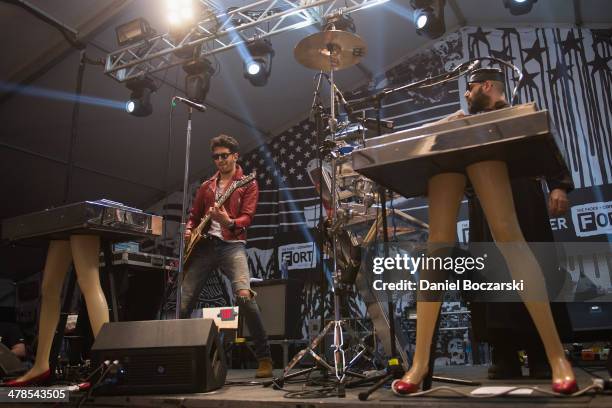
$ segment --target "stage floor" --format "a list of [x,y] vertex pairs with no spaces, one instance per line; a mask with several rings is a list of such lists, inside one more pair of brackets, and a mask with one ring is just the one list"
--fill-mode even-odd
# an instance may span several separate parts
[[[259,386],[229,385],[217,391],[205,394],[107,397],[98,397],[88,402],[85,406],[104,407],[128,406],[133,407],[165,407],[240,408],[293,407],[297,408],[326,407],[343,408],[372,406],[391,407],[405,406],[412,407],[469,407],[474,403],[479,408],[519,405],[523,407],[571,407],[606,408],[612,406],[612,395],[595,395],[591,394],[573,398],[558,398],[542,396],[522,397],[501,397],[490,399],[461,398],[448,394],[432,396],[401,398],[394,396],[389,388],[382,388],[372,395],[368,401],[359,401],[357,394],[367,388],[347,389],[345,398],[327,398],[293,399],[283,397],[285,392]],[[509,385],[513,386],[524,385],[538,386],[550,391],[550,382],[541,380],[492,381],[486,379],[486,366],[473,367],[450,367],[437,370],[436,375],[444,377],[455,377],[478,381],[486,385]],[[230,370],[227,378],[227,382],[253,381],[254,370]],[[591,384],[590,376],[578,368],[576,372],[580,387],[583,388]],[[286,390],[300,390],[304,385],[295,383],[286,385]],[[476,387],[459,387],[464,390],[469,391]],[[597,373],[605,378],[605,370]],[[434,386],[447,385],[434,382]],[[280,374],[280,369],[274,372]],[[306,387],[311,390],[316,387]]]

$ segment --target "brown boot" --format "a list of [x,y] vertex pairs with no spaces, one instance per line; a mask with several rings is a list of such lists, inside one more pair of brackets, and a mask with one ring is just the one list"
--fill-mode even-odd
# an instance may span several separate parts
[[259,360],[259,365],[255,375],[256,378],[265,378],[272,377],[273,375],[273,364],[271,358],[263,358]]

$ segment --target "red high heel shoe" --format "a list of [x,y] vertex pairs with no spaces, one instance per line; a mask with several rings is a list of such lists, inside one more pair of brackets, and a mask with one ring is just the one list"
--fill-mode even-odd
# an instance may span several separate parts
[[46,371],[38,375],[27,380],[21,380],[23,381],[15,380],[11,380],[3,383],[2,386],[7,387],[22,387],[35,385],[39,385],[46,382],[50,378],[51,374],[50,368],[46,370]]
[[573,394],[578,391],[579,388],[575,379],[571,380],[565,380],[557,381],[553,382],[552,387],[553,392],[568,395]]
[[414,393],[418,391],[420,386],[419,384],[415,384],[413,383],[400,380],[394,380],[392,383],[391,388],[394,394],[401,396],[402,395],[406,395]]

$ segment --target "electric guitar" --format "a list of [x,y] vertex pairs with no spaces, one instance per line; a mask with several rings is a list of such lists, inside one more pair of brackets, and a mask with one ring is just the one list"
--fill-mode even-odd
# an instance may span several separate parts
[[[203,232],[207,226],[211,219],[210,210],[202,219],[198,226],[193,229],[189,241],[185,243],[184,258],[184,263],[186,263],[191,253],[199,241],[207,236],[207,234]],[[255,179],[257,173],[254,172],[238,180],[232,182],[232,183],[215,203],[215,205],[219,208],[226,202],[235,190],[247,184]]]

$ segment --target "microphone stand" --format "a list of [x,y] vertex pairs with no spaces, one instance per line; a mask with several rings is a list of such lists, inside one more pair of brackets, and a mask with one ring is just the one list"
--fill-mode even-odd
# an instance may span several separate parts
[[[186,136],[185,159],[182,203],[180,231],[179,248],[179,260],[177,280],[176,303],[175,318],[180,320],[180,308],[182,296],[182,284],[184,272],[185,233],[186,227],[186,215],[189,174],[190,146],[191,142],[192,118],[193,108],[188,105],[188,114]],[[176,103],[174,97],[172,103]]]

